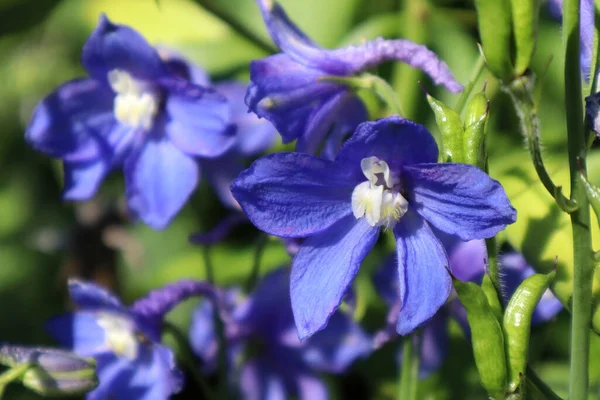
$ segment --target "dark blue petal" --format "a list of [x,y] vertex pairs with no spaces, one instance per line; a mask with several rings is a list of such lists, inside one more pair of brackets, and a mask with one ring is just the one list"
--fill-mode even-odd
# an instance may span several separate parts
[[257,160],[232,183],[232,193],[252,222],[260,229],[270,234],[285,237],[303,237],[323,231],[342,218],[352,214],[351,205],[351,196],[355,186],[358,182],[353,180],[345,166],[300,153],[277,153]]
[[244,168],[234,155],[232,150],[226,154],[220,157],[212,159],[202,159],[200,162],[205,177],[214,189],[217,196],[224,206],[237,211],[242,209],[231,193],[231,184],[234,179],[240,175]]
[[111,356],[97,358],[97,373],[99,381],[99,386],[94,390],[90,392],[86,395],[86,400],[107,400],[105,399],[123,400],[132,399],[131,394],[127,392],[128,386],[128,382],[134,371],[135,366],[130,359]]
[[270,122],[259,118],[253,113],[249,112],[245,102],[245,96],[247,91],[248,85],[233,81],[218,83],[215,88],[218,92],[226,97],[230,104],[232,116],[232,123],[236,125],[237,129],[237,141],[235,147],[235,152],[240,155],[247,156],[255,155],[263,152],[273,145],[276,137],[277,132]]
[[190,344],[193,350],[195,355],[199,357],[203,365],[203,371],[206,373],[212,373],[216,369],[218,362],[218,357],[219,343],[216,328],[214,322],[214,308],[211,302],[207,301],[203,301],[195,310],[192,316],[192,321],[190,326],[189,335]]
[[305,135],[310,135],[310,128],[315,128],[314,118],[321,108],[331,99],[339,93],[347,91],[346,87],[335,83],[319,81],[323,75],[322,71],[309,68],[295,62],[285,54],[279,54],[259,60],[252,61],[250,65],[250,77],[251,81],[246,98],[246,103],[251,111],[270,121],[281,135],[285,144]]
[[[485,241],[481,240],[473,240],[465,242],[456,239],[453,246],[449,247],[447,241],[442,240],[449,257],[450,267],[454,276],[460,280],[473,282],[480,284],[485,273],[487,261],[487,253]],[[442,239],[440,235],[435,235]]]
[[358,220],[351,215],[342,219],[328,229],[307,239],[302,245],[292,264],[291,285],[291,299],[298,335],[301,340],[324,328],[331,316],[339,306],[344,295],[359,269],[361,262],[374,245],[379,235],[379,228],[372,227],[363,219]]
[[396,253],[388,257],[387,257],[382,266],[375,274],[373,278],[373,281],[378,294],[379,294],[389,307],[393,307],[399,300],[398,264]]
[[106,175],[110,170],[110,164],[101,158],[97,160],[89,162],[69,163],[64,163],[64,187],[63,198],[67,200],[86,200],[94,196]]
[[432,135],[424,126],[396,116],[392,116],[374,121],[366,122],[359,125],[356,131],[341,148],[336,160],[342,160],[353,164],[357,172],[362,175],[360,168],[360,161],[364,158],[375,156],[387,163],[392,171],[399,172],[402,166],[420,163],[437,162],[438,152],[437,145]]
[[210,86],[211,84],[209,73],[193,63],[176,50],[163,46],[157,46],[156,50],[159,56],[164,63],[169,75],[174,76],[201,86]]
[[77,312],[52,318],[46,325],[46,331],[62,345],[73,350],[76,353],[84,357],[93,356],[110,351],[105,338],[104,330],[97,322],[96,316],[91,312]]
[[241,369],[240,378],[240,384],[241,398],[244,400],[283,400],[288,399],[290,395],[287,391],[282,377],[273,370],[269,363],[262,359],[251,359],[246,362]]
[[39,103],[34,112],[25,134],[26,139],[33,148],[51,156],[71,161],[90,161],[111,153],[112,149],[110,143],[109,137],[117,123],[113,116],[113,93],[106,87],[96,81],[88,79],[70,81],[63,85]]
[[580,59],[582,74],[587,83],[589,82],[591,69],[594,41],[595,16],[594,13],[594,0],[581,0],[580,5]]
[[[507,303],[523,280],[535,273],[535,270],[530,266],[522,255],[516,252],[510,252],[501,255],[499,260],[500,266],[500,279],[503,291],[504,302]],[[532,319],[532,324],[536,325],[547,321],[555,317],[563,308],[562,304],[552,293],[548,288],[543,295],[534,312]]]
[[125,312],[125,309],[118,298],[105,289],[95,284],[81,281],[74,279],[70,279],[68,285],[70,297],[74,304],[81,309],[92,310],[105,310],[121,312]]
[[323,400],[329,399],[329,396],[327,386],[324,381],[315,375],[307,372],[303,372],[295,375],[295,383],[298,399]]
[[444,249],[427,224],[410,209],[400,220],[394,229],[396,240],[398,260],[399,292],[402,306],[398,319],[397,332],[401,335],[407,335],[432,317],[447,300],[452,287],[450,275],[446,269],[448,265],[448,259]]
[[439,230],[457,236],[463,240],[479,239],[492,237],[508,225],[516,221],[516,213],[499,182],[492,179],[484,172],[472,165],[448,163],[424,164],[405,167],[403,177],[406,186],[409,204],[424,218]]
[[155,229],[164,229],[184,205],[196,187],[199,179],[199,167],[197,162],[177,148],[165,137],[151,137],[140,149],[125,160],[125,167],[126,189],[129,209],[149,226]]
[[302,351],[304,359],[310,367],[316,370],[331,373],[343,373],[356,359],[367,357],[373,350],[373,343],[370,337],[358,324],[354,322],[351,316],[338,311],[331,318],[328,324],[327,328],[314,334],[311,338],[305,341]]
[[137,32],[128,26],[112,23],[105,15],[101,14],[98,24],[84,45],[82,52],[82,63],[88,72],[90,76],[102,82],[106,82],[109,71],[117,69],[125,71],[139,79],[146,80],[153,80],[163,75],[166,71],[162,61],[153,47]]
[[345,96],[341,101],[343,104],[343,110],[326,140],[321,155],[322,158],[334,160],[345,139],[353,134],[360,123],[367,121],[369,116],[366,108],[363,102],[357,97],[351,93],[347,92]]
[[449,345],[448,316],[444,309],[440,309],[428,323],[424,327],[419,336],[420,348],[419,379],[425,379],[440,368],[447,357]]
[[[135,369],[128,383],[128,391],[120,393],[123,398],[144,400],[167,399],[172,395],[180,391],[183,385],[183,377],[180,371],[176,367],[173,353],[166,347],[159,344],[154,344],[146,350],[149,354],[144,356],[143,362],[136,362]],[[125,397],[126,392],[129,397]],[[145,356],[149,356],[146,360]]]
[[231,110],[225,98],[211,89],[205,88],[182,80],[162,79],[160,84],[168,90],[168,94],[165,106],[168,117],[165,126],[165,130],[168,136],[178,148],[188,154],[206,157],[216,157],[226,152],[235,142],[235,128],[230,124]]

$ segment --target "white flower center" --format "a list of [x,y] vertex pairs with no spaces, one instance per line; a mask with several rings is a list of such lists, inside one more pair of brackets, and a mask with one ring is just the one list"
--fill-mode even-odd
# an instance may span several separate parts
[[356,186],[352,194],[352,208],[354,216],[358,219],[364,216],[368,224],[372,226],[383,226],[389,229],[393,228],[401,217],[408,211],[408,201],[403,197],[398,188],[400,183],[398,177],[392,176],[388,164],[384,161],[380,160],[376,157],[370,157],[361,160],[361,168],[365,176],[368,180]]
[[97,323],[104,329],[106,344],[114,353],[132,360],[138,357],[138,341],[135,334],[135,327],[132,321],[118,315],[105,313],[102,313],[97,320]]
[[159,105],[159,95],[143,82],[135,79],[126,71],[115,69],[108,72],[108,79],[109,83],[116,94],[114,101],[114,114],[116,119],[126,125],[136,128],[142,128],[147,131],[151,129],[154,118],[158,111]]

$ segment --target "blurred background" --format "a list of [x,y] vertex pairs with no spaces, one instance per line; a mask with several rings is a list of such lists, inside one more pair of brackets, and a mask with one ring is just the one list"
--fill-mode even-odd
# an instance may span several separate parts
[[[44,331],[45,320],[70,308],[66,291],[66,278],[73,276],[94,280],[112,289],[128,303],[152,289],[181,278],[205,279],[203,248],[188,243],[189,234],[208,230],[229,214],[204,182],[183,211],[165,231],[157,232],[129,220],[124,207],[122,175],[116,173],[107,180],[95,200],[78,204],[61,202],[62,171],[59,163],[28,148],[22,136],[36,102],[65,81],[86,75],[79,61],[81,47],[103,11],[115,22],[127,24],[140,31],[151,43],[177,49],[210,73],[214,81],[232,78],[247,80],[249,61],[268,54],[192,0],[0,0],[0,341],[28,345],[55,345]],[[381,36],[406,38],[428,45],[445,60],[461,84],[468,81],[478,56],[476,16],[472,1],[444,0],[280,0],[291,18],[322,46],[335,47]],[[486,93],[492,101],[488,126],[491,175],[503,183],[520,216],[501,238],[523,252],[531,264],[542,272],[551,267],[557,255],[559,262],[571,262],[569,219],[554,208],[550,197],[538,183],[518,128],[513,109],[493,79],[485,72],[477,88],[489,79]],[[541,85],[540,108],[545,161],[556,183],[568,186],[560,24],[551,18],[544,4],[534,68],[538,75],[548,66]],[[389,344],[368,359],[357,362],[347,375],[327,379],[335,398],[391,399],[395,397],[397,342]],[[482,399],[486,396],[478,381],[471,350],[456,326],[452,326],[453,339],[445,367],[419,385],[420,399]],[[568,374],[569,317],[565,310],[554,321],[533,330],[531,365],[559,394],[566,394]],[[422,79],[429,92],[453,106],[458,97],[437,89],[417,71],[391,63],[376,70],[398,91],[406,116],[428,126],[435,136],[438,132],[424,94],[417,82]],[[215,280],[223,286],[242,282],[250,272],[258,231],[248,224],[235,229],[232,235],[209,250],[215,267]],[[356,282],[359,318],[370,331],[382,326],[386,310],[372,288],[370,276],[387,252],[383,242],[367,259]],[[269,43],[258,9],[252,0],[205,0],[216,8]],[[284,247],[277,240],[269,240],[261,269],[262,273],[290,262]],[[600,339],[592,337],[592,388],[600,396]],[[169,314],[169,319],[187,332],[193,301],[189,301]],[[6,399],[37,399],[36,395],[11,384]],[[593,153],[589,160],[591,181],[600,182],[600,156]],[[385,114],[376,101],[366,96],[373,119]],[[192,386],[175,398],[201,398]]]

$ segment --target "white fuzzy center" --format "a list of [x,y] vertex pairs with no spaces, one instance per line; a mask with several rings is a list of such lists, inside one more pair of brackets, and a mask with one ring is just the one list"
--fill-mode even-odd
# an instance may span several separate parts
[[364,216],[368,224],[372,226],[383,226],[389,229],[393,228],[399,220],[408,210],[408,202],[402,195],[399,190],[399,179],[391,174],[388,164],[384,161],[380,160],[376,157],[371,157],[361,160],[361,168],[363,173],[368,180],[356,186],[352,194],[352,208],[354,216],[358,219]]
[[106,344],[114,353],[132,360],[138,357],[138,341],[136,337],[134,324],[130,320],[115,314],[102,313],[97,320],[97,323],[104,329]]
[[108,72],[108,80],[112,88],[116,94],[114,101],[114,115],[117,120],[126,125],[136,128],[142,128],[147,131],[151,129],[154,118],[156,116],[159,106],[159,96],[147,84],[134,78],[126,71],[115,69]]

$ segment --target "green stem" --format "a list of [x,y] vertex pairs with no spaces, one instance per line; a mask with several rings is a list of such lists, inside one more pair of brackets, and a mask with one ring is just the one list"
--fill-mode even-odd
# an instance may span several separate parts
[[277,48],[268,42],[264,41],[261,37],[257,35],[251,30],[235,18],[234,18],[225,11],[213,0],[197,0],[200,5],[207,11],[225,23],[236,32],[250,41],[255,45],[268,53],[276,53],[280,51]]
[[198,385],[204,397],[208,400],[212,400],[217,399],[202,375],[200,373],[196,364],[191,356],[193,351],[186,337],[177,326],[165,321],[163,325],[165,332],[169,333],[175,339],[182,349],[181,351],[183,359],[194,380]]
[[527,399],[537,399],[542,398],[548,400],[562,400],[545,382],[541,380],[533,370],[528,366],[526,370],[526,379],[525,383],[527,387],[526,391],[527,391]]
[[412,392],[411,386],[415,383],[412,380],[412,369],[414,345],[413,340],[413,334],[404,337],[403,342],[402,363],[400,371],[400,379],[398,383],[398,400],[410,400]]
[[413,350],[411,370],[411,381],[410,400],[416,400],[417,396],[419,379],[420,359],[420,351],[419,351],[421,344],[420,342],[421,340],[420,334],[415,334],[416,343],[413,343]]
[[498,257],[498,251],[497,246],[496,237],[492,237],[485,240],[486,248],[488,257],[487,261],[488,265],[488,272],[490,276],[491,280],[496,291],[501,288],[499,276]]
[[246,292],[250,292],[255,286],[258,280],[260,273],[260,267],[265,248],[268,241],[268,234],[262,234],[258,237],[257,241],[251,273],[246,283]]
[[485,65],[485,57],[481,53],[472,72],[471,78],[467,85],[466,85],[457,102],[455,107],[455,111],[460,114],[461,114],[472,91],[476,83],[479,79],[484,69]]
[[30,365],[26,364],[22,364],[13,367],[9,369],[0,375],[0,399],[2,399],[7,385],[17,379],[21,378],[30,367]]
[[209,245],[203,247],[202,252],[203,250],[203,258],[205,266],[205,269],[206,279],[210,284],[214,284],[215,283],[214,278],[214,272],[210,252],[211,250]]
[[583,400],[588,398],[589,380],[589,363],[590,331],[592,311],[592,287],[594,267],[591,258],[592,254],[589,205],[583,183],[579,176],[580,172],[586,176],[586,157],[587,147],[583,121],[582,90],[580,64],[580,44],[579,40],[580,12],[580,0],[565,0],[563,6],[563,26],[565,61],[565,93],[571,190],[571,200],[576,201],[579,206],[577,210],[571,214],[574,258],[574,284],[572,308],[570,377],[569,384],[569,400]]

